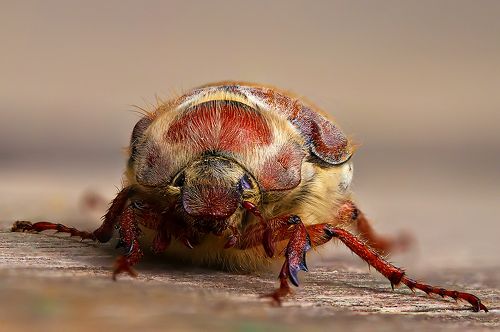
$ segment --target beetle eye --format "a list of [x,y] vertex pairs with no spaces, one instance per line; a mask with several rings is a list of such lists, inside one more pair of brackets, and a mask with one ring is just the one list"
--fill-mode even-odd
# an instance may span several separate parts
[[181,187],[183,186],[185,181],[185,177],[184,173],[182,173],[177,176],[176,177],[173,181],[172,185],[176,187]]
[[240,187],[243,191],[244,190],[252,189],[252,185],[251,181],[247,175],[246,174],[241,178],[240,183]]

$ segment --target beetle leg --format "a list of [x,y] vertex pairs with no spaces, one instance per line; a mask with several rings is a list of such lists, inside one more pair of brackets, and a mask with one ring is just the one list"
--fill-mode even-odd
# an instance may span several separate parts
[[123,255],[118,257],[113,268],[113,280],[116,280],[116,276],[120,273],[125,272],[134,277],[138,275],[132,267],[134,265],[142,258],[143,254],[138,241],[138,237],[140,234],[140,230],[138,226],[137,218],[133,207],[129,206],[125,210],[120,216],[118,221],[120,240],[119,238],[118,246],[124,246],[127,252]]
[[285,251],[285,263],[287,266],[288,277],[292,284],[298,287],[299,284],[297,274],[301,270],[307,272],[308,270],[306,263],[306,252],[311,249],[311,241],[306,228],[298,216],[291,216],[289,219],[289,223],[295,225],[295,228],[291,236]]
[[112,202],[107,212],[104,217],[104,220],[100,227],[93,232],[97,239],[102,243],[107,242],[111,239],[115,225],[116,225],[120,216],[124,210],[129,198],[133,191],[133,186],[128,186],[121,190]]
[[25,221],[18,221],[12,226],[12,231],[28,231],[41,232],[47,230],[55,230],[58,232],[68,233],[72,236],[78,236],[85,239],[97,240],[102,243],[107,242],[111,239],[115,225],[118,223],[120,238],[117,247],[126,247],[126,254],[117,258],[113,270],[113,279],[116,280],[116,275],[122,272],[126,272],[133,276],[137,275],[132,266],[138,262],[143,255],[137,238],[139,234],[137,219],[132,206],[125,208],[133,188],[129,186],[122,190],[113,201],[105,216],[102,225],[93,232],[82,231],[60,224],[48,222],[41,222],[33,223]]
[[136,203],[132,202],[131,207],[134,207],[135,216],[137,223],[148,229],[156,231],[156,233],[152,241],[151,247],[151,251],[155,254],[159,254],[164,252],[170,244],[171,240],[171,231],[167,228],[168,224],[166,220],[165,221],[165,216],[157,212],[156,210],[142,202],[140,206]]
[[363,213],[353,202],[348,200],[341,205],[337,213],[336,217],[340,224],[353,224],[361,237],[366,240],[371,247],[381,254],[387,255],[392,252],[399,251],[406,251],[413,241],[412,237],[406,233],[403,233],[399,236],[395,238],[390,238],[377,234],[373,228],[370,222]]
[[75,228],[66,226],[62,224],[49,222],[39,222],[33,223],[26,221],[16,221],[10,231],[17,232],[31,231],[34,232],[41,232],[47,230],[56,230],[56,232],[67,233],[73,236],[77,236],[82,238],[82,240],[88,239],[93,240],[97,240],[102,243],[108,242],[112,236],[114,227],[128,200],[131,191],[131,187],[126,187],[119,192],[117,196],[112,202],[110,207],[108,210],[100,227],[93,232],[81,231]]
[[288,271],[287,273],[288,263],[286,259],[282,267],[279,275],[280,287],[273,292],[268,294],[262,295],[261,298],[271,298],[276,305],[281,305],[282,301],[282,299],[289,295],[292,292],[290,287],[288,283]]
[[268,257],[274,257],[275,249],[275,243],[290,238],[291,232],[290,226],[292,223],[290,218],[298,218],[297,216],[287,215],[279,216],[269,220],[266,220],[258,209],[252,202],[244,201],[242,205],[247,210],[256,216],[260,221],[260,223],[249,226],[239,240],[239,244],[236,248],[243,249],[263,245],[265,251]]
[[83,240],[89,239],[94,241],[98,239],[96,237],[92,232],[81,231],[75,228],[66,226],[62,224],[42,221],[40,222],[32,223],[28,221],[16,221],[13,225],[11,229],[12,232],[41,232],[47,230],[54,230],[58,233],[67,233],[71,236],[75,236],[79,237]]
[[286,230],[282,228],[280,232],[273,232],[273,243],[289,237],[288,243],[285,249],[285,260],[279,275],[280,287],[272,293],[263,296],[265,297],[271,297],[277,304],[281,304],[281,300],[291,292],[288,280],[297,287],[299,284],[297,275],[300,270],[308,272],[308,269],[306,263],[306,252],[311,249],[311,242],[305,226],[297,215],[292,215],[279,218],[276,219],[282,221],[286,218],[288,227]]
[[298,279],[297,274],[300,270],[307,271],[306,258],[306,253],[311,247],[311,242],[305,226],[297,215],[284,215],[271,219],[266,222],[257,209],[252,203],[244,204],[245,208],[260,218],[261,222],[249,226],[240,237],[237,244],[234,247],[242,250],[262,245],[268,256],[273,258],[275,250],[275,243],[288,239],[288,243],[285,249],[285,261],[279,275],[280,287],[272,293],[262,296],[272,298],[276,304],[281,304],[282,299],[292,292],[287,280],[290,280],[294,286],[298,286]]
[[317,224],[307,227],[308,234],[310,235],[312,246],[317,246],[325,243],[333,238],[337,238],[345,244],[348,248],[387,278],[390,282],[393,289],[395,285],[402,283],[412,290],[418,289],[428,294],[437,294],[443,297],[447,296],[456,300],[460,299],[469,302],[473,307],[474,311],[484,310],[486,313],[488,310],[481,302],[479,298],[473,294],[436,287],[416,281],[406,276],[405,271],[395,266],[388,262],[375,250],[347,231],[341,228],[335,227],[329,224]]
[[293,230],[291,219],[295,216],[287,215],[282,216],[271,219],[266,222],[262,222],[251,225],[245,229],[245,231],[239,237],[237,243],[233,246],[238,249],[246,249],[262,245],[268,257],[274,257],[275,251],[275,243],[291,238],[290,237]]
[[158,229],[156,234],[153,240],[151,248],[153,253],[158,254],[165,252],[168,246],[170,245],[171,241],[171,235],[169,231],[167,230],[165,226],[162,226],[162,227]]

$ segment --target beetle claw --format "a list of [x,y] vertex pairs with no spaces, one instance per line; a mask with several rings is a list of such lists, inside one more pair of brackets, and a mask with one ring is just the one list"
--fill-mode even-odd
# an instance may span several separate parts
[[298,287],[299,285],[298,276],[297,274],[300,269],[299,267],[295,267],[289,266],[289,274],[288,272],[290,282],[295,286]]
[[304,251],[303,256],[303,258],[298,262],[294,264],[290,264],[289,262],[288,270],[289,274],[288,272],[289,279],[294,286],[298,287],[299,285],[298,276],[298,272],[301,271],[308,272],[308,268],[305,259],[305,255],[306,251]]
[[193,249],[194,247],[191,243],[189,239],[187,238],[183,238],[182,241],[185,246],[190,249]]
[[303,271],[308,272],[308,269],[306,261],[306,254],[311,248],[311,242],[309,236],[305,230],[305,227],[298,230],[297,236],[291,239],[286,250],[286,262],[288,265],[288,276],[293,285],[298,286],[299,284],[297,275],[299,271]]

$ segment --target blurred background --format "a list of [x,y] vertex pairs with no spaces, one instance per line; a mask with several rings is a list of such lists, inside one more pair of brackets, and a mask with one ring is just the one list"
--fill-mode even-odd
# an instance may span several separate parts
[[361,145],[355,157],[354,190],[360,204],[382,232],[396,234],[401,229],[410,231],[417,240],[415,251],[404,264],[427,268],[445,263],[454,266],[480,264],[498,267],[500,198],[500,2],[496,1],[206,1],[2,1],[0,5],[0,220],[6,228],[13,220],[45,218],[73,223],[86,219],[93,227],[100,221],[81,212],[79,203],[84,192],[95,191],[110,199],[120,186],[125,160],[123,149],[139,116],[131,104],[151,110],[158,97],[164,99],[201,84],[226,79],[260,82],[291,90],[310,99],[331,114],[348,134]]

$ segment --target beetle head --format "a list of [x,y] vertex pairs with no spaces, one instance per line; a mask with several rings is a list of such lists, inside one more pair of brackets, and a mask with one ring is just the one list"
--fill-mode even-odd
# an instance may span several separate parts
[[240,209],[242,201],[249,201],[257,205],[260,198],[260,192],[255,180],[246,170],[233,160],[215,155],[208,155],[190,164],[173,179],[172,186],[180,188],[180,202],[184,211],[192,220],[195,227],[204,232],[220,232],[229,226],[231,217]]

